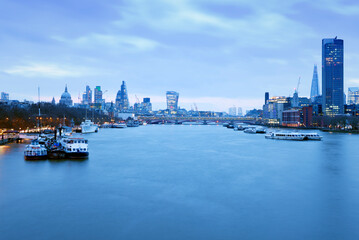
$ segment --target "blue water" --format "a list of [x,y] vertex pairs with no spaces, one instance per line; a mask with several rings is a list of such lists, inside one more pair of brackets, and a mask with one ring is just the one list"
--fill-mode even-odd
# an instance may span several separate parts
[[319,142],[296,142],[265,139],[263,135],[254,135],[237,132],[218,126],[162,126],[150,125],[137,128],[117,129],[103,129],[98,133],[86,135],[89,140],[90,158],[84,161],[48,161],[28,162],[23,159],[24,144],[12,144],[0,147],[0,240],[23,239],[157,239],[325,239],[359,239],[359,135],[319,133],[325,138]]

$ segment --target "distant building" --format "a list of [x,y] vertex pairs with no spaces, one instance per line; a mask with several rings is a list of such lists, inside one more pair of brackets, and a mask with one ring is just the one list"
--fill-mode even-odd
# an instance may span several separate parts
[[1,96],[0,100],[4,102],[9,101],[9,93],[3,92],[1,92]]
[[166,93],[167,105],[167,109],[172,110],[176,110],[178,109],[178,105],[179,93],[178,93],[174,91],[167,91]]
[[238,107],[238,110],[237,115],[241,117],[243,116],[242,108],[240,107]]
[[343,89],[344,85],[343,70],[343,62],[344,58],[343,45],[343,39],[332,38],[330,39],[322,39],[322,85],[323,107],[323,111],[325,115],[333,116],[344,113],[344,102]]
[[348,89],[348,105],[353,104],[359,104],[359,88],[357,87],[351,87],[349,88]]
[[83,94],[82,104],[87,105],[91,104],[92,102],[92,92],[89,86],[87,84],[86,89],[86,90]]
[[127,90],[126,86],[125,81],[122,81],[121,89],[118,92],[116,98],[116,102],[115,104],[117,109],[121,112],[125,112],[129,110],[129,102]]
[[310,97],[312,101],[313,102],[318,95],[319,97],[319,89],[318,80],[317,65],[314,65],[313,75],[311,88],[311,92]]
[[281,96],[277,97],[273,97],[268,100],[268,103],[263,106],[263,117],[266,119],[273,119],[278,120],[279,123],[283,122],[282,121],[282,115],[283,111],[287,110],[291,107],[291,103],[290,98],[284,97],[285,96]]
[[51,102],[52,105],[55,105],[56,103],[54,96]]
[[267,104],[269,99],[269,92],[265,92],[265,104]]
[[61,100],[60,98],[59,104],[62,104],[68,106],[72,106],[73,102],[71,98],[71,96],[68,92],[67,86],[66,84],[65,91],[61,96]]
[[152,103],[150,102],[150,98],[143,98],[142,106],[143,110],[143,111],[147,112],[151,112],[152,110]]
[[230,107],[228,112],[230,116],[236,116],[237,114],[237,108],[235,107]]
[[96,86],[94,90],[94,103],[101,103],[103,102],[102,95],[102,91],[100,86]]

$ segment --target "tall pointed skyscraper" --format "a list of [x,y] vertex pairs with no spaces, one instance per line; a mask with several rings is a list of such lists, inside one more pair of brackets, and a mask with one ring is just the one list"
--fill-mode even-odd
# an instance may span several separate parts
[[318,80],[317,65],[314,65],[313,78],[312,80],[311,91],[310,97],[312,102],[316,101],[315,100],[315,97],[319,96],[319,91]]
[[129,101],[125,81],[122,81],[121,90],[118,91],[116,99],[116,106],[118,110],[123,111],[127,111],[129,108]]

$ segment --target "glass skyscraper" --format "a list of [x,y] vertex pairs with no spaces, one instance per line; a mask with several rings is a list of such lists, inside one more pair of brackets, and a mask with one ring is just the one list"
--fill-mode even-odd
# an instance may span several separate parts
[[174,91],[167,91],[166,95],[167,101],[167,109],[173,110],[177,110],[178,108],[178,103],[179,93],[178,93]]
[[313,75],[311,88],[311,92],[310,97],[313,103],[315,100],[315,98],[319,96],[319,91],[318,80],[317,65],[314,65]]
[[127,92],[127,88],[125,82],[126,81],[122,81],[121,90],[118,91],[116,98],[116,105],[117,109],[121,111],[125,111],[129,110],[129,101]]
[[323,111],[325,115],[333,116],[339,114],[344,114],[344,91],[343,87],[344,83],[343,72],[343,54],[344,56],[343,47],[343,39],[332,38],[330,39],[323,39],[322,42],[322,96]]

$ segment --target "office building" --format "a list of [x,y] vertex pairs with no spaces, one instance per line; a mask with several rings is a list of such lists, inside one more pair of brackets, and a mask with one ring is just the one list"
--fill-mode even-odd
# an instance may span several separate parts
[[82,104],[83,104],[87,105],[92,103],[92,91],[88,85],[86,86],[86,90],[83,94],[82,99]]
[[167,105],[167,109],[172,110],[176,110],[178,109],[178,105],[179,93],[178,93],[174,91],[167,91],[166,93]]
[[325,115],[332,116],[344,113],[344,99],[343,88],[344,84],[343,69],[343,58],[344,54],[343,49],[343,39],[332,38],[330,39],[323,39],[322,42],[322,91],[323,111]]
[[351,104],[359,104],[359,88],[357,87],[352,87],[348,88],[348,102],[349,106]]
[[98,104],[103,102],[102,95],[102,91],[100,86],[96,86],[94,90],[94,103],[98,103]]
[[235,107],[230,107],[229,110],[229,112],[228,112],[230,116],[236,116],[237,114],[237,108]]

